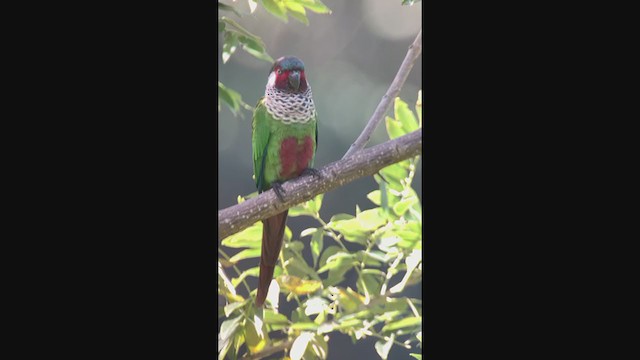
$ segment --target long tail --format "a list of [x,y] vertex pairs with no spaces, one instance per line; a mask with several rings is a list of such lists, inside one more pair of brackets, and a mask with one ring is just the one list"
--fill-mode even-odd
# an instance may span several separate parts
[[266,298],[268,290],[270,285],[281,248],[284,234],[286,219],[289,211],[287,210],[264,220],[263,221],[263,232],[259,279],[258,290],[256,300],[256,304],[258,307],[262,306]]

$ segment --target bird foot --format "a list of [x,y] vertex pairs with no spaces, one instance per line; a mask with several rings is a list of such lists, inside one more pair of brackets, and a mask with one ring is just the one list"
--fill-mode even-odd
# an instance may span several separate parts
[[306,176],[312,176],[317,179],[321,179],[322,177],[321,172],[313,168],[306,168],[302,173],[301,175]]
[[281,182],[273,182],[272,184],[272,188],[274,191],[276,195],[281,202],[285,202],[284,198],[284,194],[286,193],[283,187]]

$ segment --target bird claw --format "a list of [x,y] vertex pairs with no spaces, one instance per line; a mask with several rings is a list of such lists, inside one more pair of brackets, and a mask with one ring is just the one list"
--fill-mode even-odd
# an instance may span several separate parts
[[321,179],[322,177],[321,172],[313,168],[306,168],[302,173],[303,176],[312,176],[317,179]]
[[285,191],[280,182],[273,182],[272,185],[272,187],[276,195],[281,202],[285,202],[284,197]]

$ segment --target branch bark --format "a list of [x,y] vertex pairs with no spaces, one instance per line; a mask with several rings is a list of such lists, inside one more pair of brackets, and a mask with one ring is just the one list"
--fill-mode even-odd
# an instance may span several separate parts
[[411,70],[415,62],[421,53],[422,47],[422,31],[420,31],[408,51],[392,83],[378,105],[374,113],[361,133],[345,154],[342,159],[346,159],[365,147],[369,140],[371,135],[384,117],[392,104],[392,100],[397,97]]
[[362,177],[373,175],[381,169],[392,164],[422,154],[422,128],[411,133],[372,147],[359,151],[351,157],[337,161],[327,165],[319,170],[321,177],[305,176],[293,179],[284,183],[282,187],[285,191],[285,202],[281,202],[276,196],[273,190],[269,190],[252,199],[247,200],[240,204],[218,211],[219,235],[219,241],[252,225],[257,221],[270,217],[300,203],[311,199],[319,194],[327,192]]

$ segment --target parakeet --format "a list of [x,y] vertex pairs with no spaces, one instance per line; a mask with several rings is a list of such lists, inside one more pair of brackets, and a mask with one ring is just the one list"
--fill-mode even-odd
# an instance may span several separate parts
[[[259,193],[273,188],[279,199],[283,202],[282,182],[299,176],[304,173],[319,176],[318,172],[312,168],[317,147],[317,114],[310,87],[307,81],[303,62],[296,57],[286,56],[276,60],[270,71],[264,97],[259,100],[254,112],[252,124],[252,145],[255,182]],[[256,300],[257,307],[263,305],[271,282],[282,244],[288,210],[263,220],[263,229],[258,290]]]

